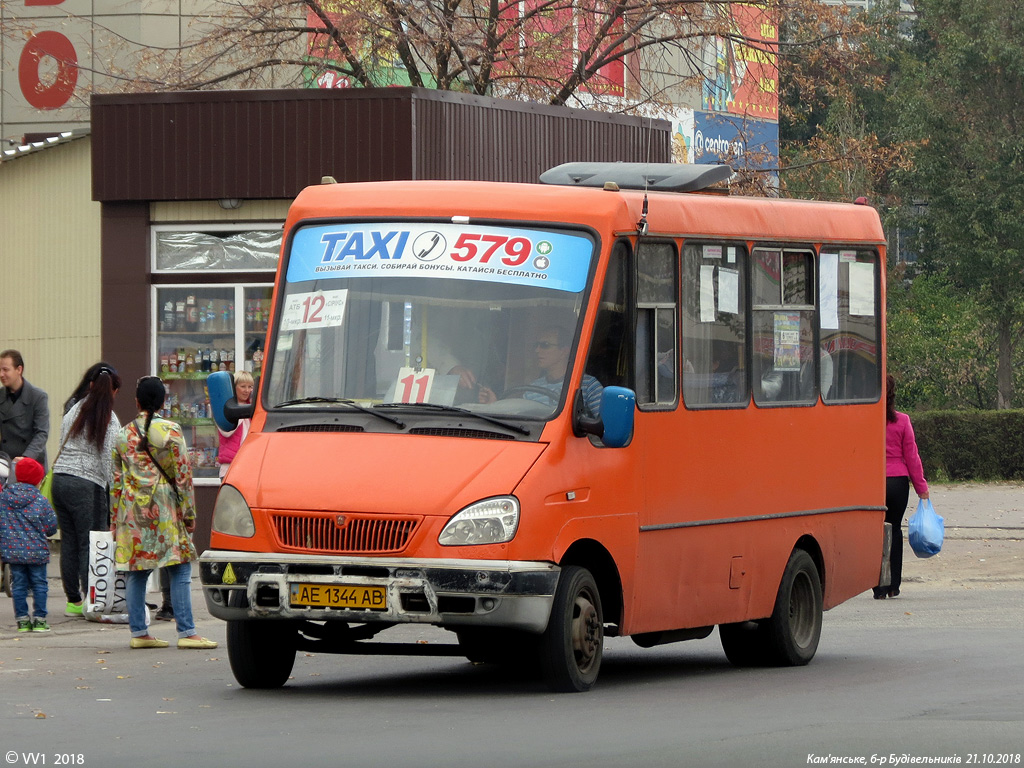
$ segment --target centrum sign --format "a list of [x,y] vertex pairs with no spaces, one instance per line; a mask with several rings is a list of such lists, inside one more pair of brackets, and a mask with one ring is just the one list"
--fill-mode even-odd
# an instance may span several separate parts
[[729,162],[760,170],[776,170],[778,166],[778,122],[764,121],[717,113],[694,112],[693,162],[702,163],[718,161]]

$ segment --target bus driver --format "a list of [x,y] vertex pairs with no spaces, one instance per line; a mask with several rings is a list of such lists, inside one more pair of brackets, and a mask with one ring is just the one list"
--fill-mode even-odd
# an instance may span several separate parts
[[[538,367],[541,375],[527,385],[533,390],[545,390],[551,394],[541,391],[526,391],[521,397],[542,403],[555,404],[559,401],[568,364],[571,345],[571,336],[564,327],[551,327],[541,332],[533,347]],[[583,401],[588,415],[600,416],[600,404],[603,387],[595,377],[585,373],[582,380]],[[492,403],[498,400],[497,395],[489,387],[481,386],[479,392],[479,403]]]

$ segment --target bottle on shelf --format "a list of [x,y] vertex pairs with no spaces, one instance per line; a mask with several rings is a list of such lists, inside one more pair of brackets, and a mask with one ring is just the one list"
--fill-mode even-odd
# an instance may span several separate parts
[[201,370],[204,372],[210,372],[211,368],[211,355],[210,348],[205,348],[202,353],[202,363]]
[[219,361],[220,359],[219,352],[216,348],[212,348],[210,352],[210,372],[219,370]]
[[198,330],[199,315],[194,294],[189,294],[186,299],[186,331],[193,332]]
[[178,332],[184,332],[186,329],[186,319],[185,300],[178,300],[175,305],[175,323],[174,330]]
[[220,359],[219,366],[218,370],[223,371],[227,371],[227,354],[228,354],[226,349],[220,349]]
[[171,332],[175,330],[175,318],[174,303],[169,300],[164,303],[161,325],[161,331]]

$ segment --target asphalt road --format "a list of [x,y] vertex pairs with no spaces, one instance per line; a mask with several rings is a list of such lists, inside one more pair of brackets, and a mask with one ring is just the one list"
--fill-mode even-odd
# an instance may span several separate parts
[[[300,654],[290,684],[277,691],[249,691],[234,683],[223,647],[214,651],[128,650],[128,629],[53,616],[53,633],[19,636],[6,597],[0,602],[0,765],[177,766],[375,766],[401,768],[480,766],[802,766],[837,760],[881,759],[944,758],[962,764],[1019,764],[1024,757],[1024,695],[1024,544],[1024,489],[1019,486],[934,487],[935,508],[947,519],[947,540],[941,555],[922,561],[908,553],[902,597],[875,602],[868,592],[827,613],[818,654],[808,667],[792,669],[735,669],[728,664],[716,637],[644,650],[627,639],[610,638],[599,684],[587,695],[554,695],[533,680],[491,667],[473,665],[461,658],[353,657]],[[423,643],[451,642],[451,635],[431,628],[401,627],[389,631]],[[223,641],[225,625],[207,616],[197,588],[194,593],[200,632]],[[157,623],[153,633],[171,639],[174,627]],[[51,611],[59,602],[59,581],[53,581]]]

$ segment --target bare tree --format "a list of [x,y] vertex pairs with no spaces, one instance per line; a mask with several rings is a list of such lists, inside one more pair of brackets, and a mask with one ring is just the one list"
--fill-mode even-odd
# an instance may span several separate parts
[[[368,0],[214,0],[207,15],[195,19],[192,41],[176,50],[146,52],[144,60],[125,69],[135,88],[166,90],[294,86],[320,79],[322,84],[367,87],[401,84],[558,104],[578,104],[631,110],[643,104],[685,104],[698,107],[701,82],[714,73],[716,41],[726,41],[732,50],[748,52],[727,63],[732,67],[756,59],[774,65],[778,50],[772,24],[751,29],[738,29],[732,7],[757,8],[767,20],[786,9],[776,0],[756,6],[709,0]],[[812,0],[780,0],[804,5]]]

